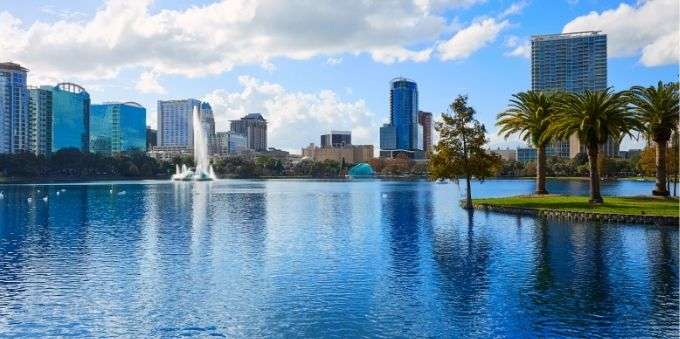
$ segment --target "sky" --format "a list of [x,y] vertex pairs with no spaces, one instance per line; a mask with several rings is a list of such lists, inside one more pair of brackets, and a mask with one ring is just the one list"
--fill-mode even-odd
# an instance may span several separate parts
[[[14,61],[29,69],[29,85],[48,85],[66,81],[78,83],[90,93],[93,103],[112,101],[136,101],[147,108],[147,124],[155,127],[157,100],[194,98],[209,102],[214,109],[217,131],[229,130],[229,121],[251,112],[261,112],[268,121],[269,146],[297,152],[310,143],[319,143],[319,135],[332,130],[351,130],[354,144],[379,144],[379,126],[389,120],[389,80],[400,75],[418,82],[420,109],[438,116],[458,94],[465,94],[487,128],[491,147],[514,147],[524,144],[515,137],[506,139],[496,134],[495,116],[505,108],[512,93],[530,89],[530,39],[532,35],[594,30],[608,34],[608,84],[617,90],[678,79],[680,1],[675,0],[619,1],[589,0],[235,0],[57,0],[0,0],[0,61]],[[641,147],[642,142],[627,138],[621,149]]]

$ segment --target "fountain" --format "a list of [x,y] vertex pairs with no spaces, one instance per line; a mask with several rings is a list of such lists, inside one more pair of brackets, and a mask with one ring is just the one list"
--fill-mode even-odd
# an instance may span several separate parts
[[194,159],[197,167],[193,170],[183,164],[181,168],[176,164],[176,173],[172,176],[172,180],[179,181],[208,181],[216,179],[212,165],[209,164],[208,149],[208,139],[204,128],[201,122],[199,115],[198,107],[195,105],[193,112],[193,118]]

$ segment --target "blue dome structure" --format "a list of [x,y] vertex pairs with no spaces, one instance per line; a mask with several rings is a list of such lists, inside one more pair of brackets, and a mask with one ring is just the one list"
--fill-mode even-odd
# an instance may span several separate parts
[[351,168],[348,172],[348,176],[351,178],[369,178],[373,177],[375,173],[371,165],[367,163],[359,163]]

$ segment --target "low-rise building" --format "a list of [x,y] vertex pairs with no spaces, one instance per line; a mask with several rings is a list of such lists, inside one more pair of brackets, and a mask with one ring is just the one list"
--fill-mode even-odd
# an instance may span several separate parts
[[248,149],[246,136],[230,131],[225,132],[216,132],[216,139],[215,143],[216,147],[216,151],[213,153],[220,156],[225,156],[239,154],[247,150]]
[[517,148],[516,153],[516,160],[523,163],[526,163],[530,161],[536,161],[537,157],[537,150],[534,148]]
[[170,161],[176,157],[185,156],[193,156],[193,149],[188,147],[180,146],[155,146],[150,150],[146,153],[151,157],[163,161]]
[[508,161],[515,161],[517,158],[517,152],[516,150],[508,149],[510,148],[502,149],[499,148],[495,150],[491,150],[491,154],[492,153],[499,155],[503,160]]
[[350,164],[362,162],[366,162],[373,158],[374,149],[373,145],[350,145],[342,147],[318,147],[312,143],[307,147],[302,149],[302,157],[309,157],[314,160],[317,161],[333,160],[342,163]]

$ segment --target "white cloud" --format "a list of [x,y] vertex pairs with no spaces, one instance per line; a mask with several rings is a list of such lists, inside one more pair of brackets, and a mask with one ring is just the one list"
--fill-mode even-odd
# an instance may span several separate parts
[[642,51],[641,62],[646,66],[658,66],[668,64],[673,64],[678,63],[680,55],[678,50],[680,45],[680,34],[676,31],[663,36],[652,43],[644,47]]
[[145,71],[140,76],[135,86],[136,90],[142,93],[161,94],[165,94],[166,92],[165,88],[158,82],[158,74],[153,72]]
[[371,52],[371,56],[375,61],[387,64],[391,64],[397,62],[411,61],[416,62],[424,62],[429,60],[431,55],[432,49],[430,48],[419,51],[413,51],[397,46],[392,46],[384,48],[376,49]]
[[430,50],[413,51],[408,47],[433,41],[449,28],[446,18],[438,11],[457,6],[468,6],[482,1],[474,0],[442,1],[408,0],[382,1],[315,1],[312,7],[303,2],[286,2],[275,0],[222,0],[202,6],[193,6],[184,10],[163,10],[153,13],[149,10],[152,0],[108,0],[90,19],[78,20],[67,17],[52,23],[41,22],[23,23],[9,12],[0,12],[0,60],[14,60],[29,67],[33,73],[56,78],[81,80],[114,78],[122,69],[139,68],[162,75],[173,74],[193,77],[226,72],[236,65],[253,64],[269,68],[269,60],[278,57],[297,59],[306,59],[321,55],[331,56],[343,53],[369,53],[379,62],[423,61],[429,58]]
[[438,45],[437,50],[442,60],[460,60],[468,57],[478,50],[484,47],[495,40],[499,33],[510,26],[509,20],[499,21],[493,18],[488,18],[474,23],[459,31],[450,39]]
[[340,57],[331,57],[326,60],[326,64],[331,65],[329,66],[334,66],[339,64],[342,63],[343,59]]
[[521,0],[523,1],[519,1],[512,4],[499,15],[499,18],[505,18],[513,15],[520,14],[524,8],[528,5],[528,1],[526,0]]
[[363,100],[351,101],[343,101],[334,91],[322,90],[314,93],[290,91],[278,84],[271,83],[248,76],[239,76],[239,82],[243,89],[236,92],[230,92],[223,90],[215,90],[204,96],[201,100],[210,102],[215,114],[216,126],[217,130],[229,130],[229,120],[237,119],[250,112],[260,112],[268,121],[268,138],[271,146],[290,150],[297,150],[313,142],[318,144],[319,135],[332,129],[351,130],[354,144],[375,144],[377,140],[378,123]]
[[519,37],[510,35],[507,39],[504,45],[510,49],[503,55],[513,57],[520,57],[524,58],[529,59],[531,55],[531,42],[527,39],[520,39]]
[[627,57],[641,54],[641,62],[647,66],[654,66],[677,63],[680,55],[678,48],[679,37],[678,26],[680,3],[676,0],[650,0],[638,2],[634,7],[622,2],[617,8],[604,11],[600,13],[594,12],[576,18],[564,26],[563,32],[572,32],[592,30],[600,30],[608,35],[608,57]]
[[486,2],[486,0],[414,0],[417,6],[422,10],[427,13],[436,12],[450,8],[465,8],[470,7],[474,5]]

